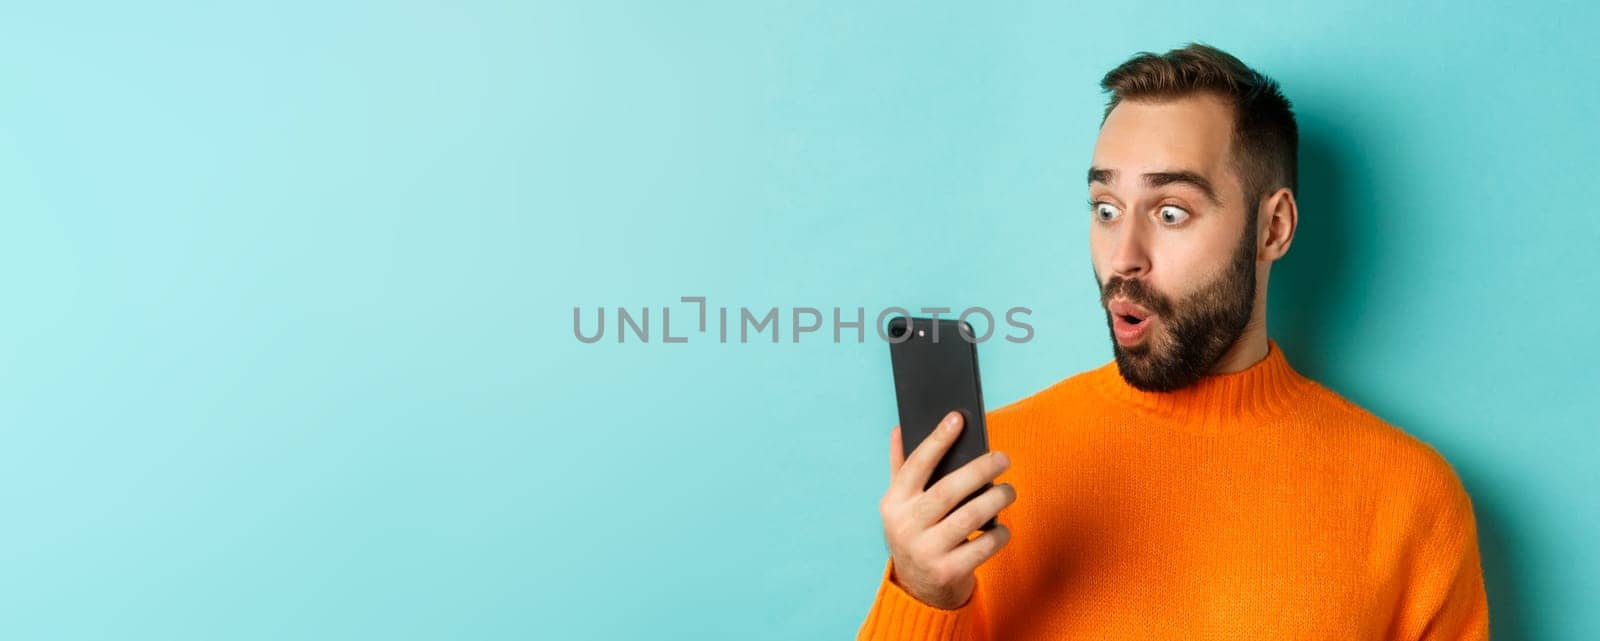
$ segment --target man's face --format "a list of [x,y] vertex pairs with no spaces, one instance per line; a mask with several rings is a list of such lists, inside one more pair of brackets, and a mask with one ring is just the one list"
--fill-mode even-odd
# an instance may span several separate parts
[[1122,101],[1103,123],[1095,148],[1090,173],[1090,242],[1093,265],[1121,376],[1132,386],[1153,392],[1182,388],[1203,377],[1237,340],[1251,319],[1256,291],[1255,202],[1247,202],[1231,162],[1232,107],[1212,95],[1198,95],[1161,102]]

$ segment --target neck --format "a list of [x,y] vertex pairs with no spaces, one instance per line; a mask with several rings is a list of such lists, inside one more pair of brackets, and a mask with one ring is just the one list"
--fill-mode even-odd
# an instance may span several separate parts
[[1259,362],[1267,356],[1269,349],[1264,319],[1255,316],[1231,347],[1220,357],[1209,372],[1211,374],[1224,374],[1242,371]]

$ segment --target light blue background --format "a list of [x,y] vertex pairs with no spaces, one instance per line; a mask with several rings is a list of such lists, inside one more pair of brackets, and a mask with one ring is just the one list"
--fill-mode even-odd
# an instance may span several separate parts
[[1477,3],[1099,3],[962,6],[907,3],[291,3],[6,3],[0,19],[0,559],[0,637],[41,639],[526,638],[840,639],[852,637],[868,607],[886,555],[876,514],[894,413],[885,346],[812,340],[793,343],[582,344],[572,336],[572,307],[675,307],[674,335],[689,327],[684,295],[729,307],[1031,306],[1035,341],[983,345],[986,397],[994,408],[1111,358],[1088,258],[1084,177],[1102,104],[1098,77],[1132,53],[1207,41],[1278,78],[1297,107],[1303,134],[1300,233],[1272,280],[1271,330],[1298,368],[1434,445],[1459,469],[1476,503],[1497,639],[1588,639],[1600,636],[1596,301],[1598,12],[1579,1],[1513,8]]

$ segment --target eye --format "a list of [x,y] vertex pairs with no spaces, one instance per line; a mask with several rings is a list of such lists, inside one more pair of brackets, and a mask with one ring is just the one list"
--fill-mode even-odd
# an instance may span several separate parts
[[1163,224],[1174,225],[1181,223],[1191,215],[1188,212],[1181,208],[1175,206],[1167,205],[1158,209],[1157,216]]
[[1121,212],[1115,207],[1108,203],[1101,201],[1091,201],[1090,206],[1095,218],[1103,222],[1107,222],[1116,218]]

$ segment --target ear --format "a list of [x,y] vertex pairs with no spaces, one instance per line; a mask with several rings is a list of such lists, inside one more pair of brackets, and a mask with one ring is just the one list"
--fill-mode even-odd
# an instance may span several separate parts
[[1287,253],[1292,242],[1298,223],[1297,207],[1293,192],[1285,187],[1271,194],[1262,202],[1258,220],[1261,226],[1258,230],[1259,245],[1258,250],[1258,260],[1270,262],[1276,261]]

